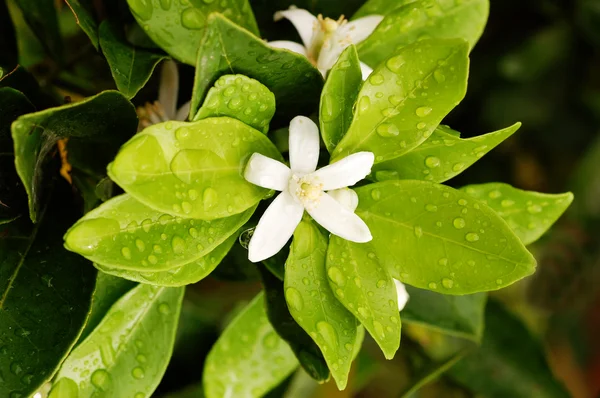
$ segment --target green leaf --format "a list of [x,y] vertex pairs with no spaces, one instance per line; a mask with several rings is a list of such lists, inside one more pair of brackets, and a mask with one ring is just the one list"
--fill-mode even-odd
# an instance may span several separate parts
[[479,395],[494,398],[512,397],[517,398],[565,398],[570,396],[559,382],[554,378],[544,355],[544,351],[538,340],[534,338],[520,321],[495,302],[491,301],[487,306],[485,322],[486,330],[480,348],[460,361],[449,370],[450,376]]
[[286,301],[291,314],[296,321],[312,338],[320,348],[340,391],[346,387],[354,350],[357,343],[357,328],[358,324],[355,318],[336,298],[328,283],[325,266],[327,247],[327,238],[314,223],[307,221],[302,221],[296,229],[286,266],[284,285]]
[[319,116],[320,124],[320,129],[323,140],[329,152],[332,153],[336,146],[346,133],[352,121],[353,115],[353,105],[356,101],[362,82],[362,74],[356,48],[351,44],[340,56],[338,60],[329,73],[321,95]]
[[267,318],[263,293],[259,293],[231,322],[227,327],[213,347],[207,357],[203,375],[204,390],[206,398],[220,398],[228,396],[243,398],[257,398],[262,397],[269,391],[280,383],[297,368],[298,363],[287,343],[279,337],[269,322]]
[[[277,104],[277,115],[288,121],[291,115],[311,114],[318,107],[317,103],[323,84],[322,75],[310,62],[306,57],[286,50],[272,48],[259,38],[218,14],[211,14],[208,19],[207,31],[199,47],[194,88],[191,106],[191,115],[195,114],[201,102],[216,79],[223,74],[239,73],[255,79],[265,85],[275,96]],[[297,92],[299,87],[302,87],[301,93]]]
[[369,151],[375,154],[375,164],[401,156],[416,147],[428,138],[446,115],[455,107],[464,96],[466,89],[468,69],[468,46],[463,40],[423,40],[402,49],[375,70],[364,83],[359,93],[354,118],[347,133],[332,153],[333,162],[350,154],[361,151]]
[[124,145],[108,168],[109,176],[127,192],[141,202],[159,211],[183,217],[208,220],[226,217],[242,212],[255,206],[269,191],[248,182],[242,177],[246,162],[253,153],[260,153],[271,158],[282,160],[281,155],[265,135],[235,119],[221,117],[205,119],[194,123],[170,122],[154,125],[141,132]]
[[204,36],[206,25],[210,23],[209,14],[214,13],[221,13],[238,25],[242,26],[254,34],[258,34],[258,28],[248,0],[192,1],[150,0],[127,0],[130,8],[137,21],[151,38],[163,49],[173,57],[187,64],[194,65],[198,49],[198,45]]
[[113,77],[118,89],[128,98],[133,98],[142,87],[146,84],[153,72],[157,64],[168,57],[150,51],[135,47],[128,43],[123,34],[119,32],[119,28],[114,24],[105,21],[100,25],[99,32],[99,40],[102,51],[108,62]]
[[418,374],[413,377],[414,381],[411,385],[400,394],[400,398],[411,398],[415,396],[415,393],[428,384],[440,377],[459,361],[467,354],[467,350],[463,350],[443,361],[439,362],[433,362],[429,364],[424,368],[420,370]]
[[110,397],[125,396],[141,398],[150,397],[161,380],[172,354],[180,311],[185,288],[156,287],[140,284],[114,304],[96,329],[76,348],[72,351],[62,366],[56,378],[58,383],[70,385],[75,394],[65,396],[80,398],[102,396]]
[[268,270],[265,266],[258,264],[257,266],[260,272],[265,292],[265,301],[269,320],[278,334],[288,343],[302,367],[310,377],[319,382],[324,382],[329,379],[330,373],[322,353],[316,344],[307,333],[296,323],[289,310],[285,300],[283,281],[279,279]]
[[64,138],[69,138],[69,146],[93,142],[85,153],[80,151],[77,155],[81,165],[85,162],[105,164],[114,156],[120,144],[137,130],[137,117],[134,106],[121,94],[115,91],[106,91],[75,104],[70,104],[22,116],[12,124],[12,134],[14,142],[16,168],[29,196],[30,217],[35,223],[40,203],[44,159],[49,156],[58,140]]
[[[130,196],[125,194],[114,198],[104,203],[96,209],[87,214],[71,227],[65,235],[65,247],[105,267],[104,269],[112,268],[148,272],[171,270],[197,261],[211,252],[239,229],[252,215],[254,208],[233,216],[212,221],[206,221],[174,217],[154,210],[143,205]],[[191,277],[188,271],[181,270],[180,278]]]
[[74,203],[64,200],[69,194],[69,188],[61,189],[55,188],[52,203],[40,216],[40,222],[33,227],[25,216],[9,224],[0,226],[0,357],[0,374],[2,378],[0,385],[0,397],[31,396],[46,382],[51,378],[80,335],[89,314],[96,276],[96,272],[86,260],[79,256],[67,252],[61,247],[60,236],[73,220]]
[[96,327],[102,320],[112,305],[135,286],[133,282],[120,278],[109,275],[103,272],[97,272],[96,283],[92,299],[92,305],[90,314],[84,330],[79,338],[80,342],[84,340]]
[[461,139],[457,133],[446,126],[439,126],[427,140],[412,151],[394,159],[375,165],[373,172],[376,181],[382,181],[392,179],[406,179],[425,180],[440,183],[451,179],[469,167],[487,153],[518,130],[522,124],[518,123],[510,127],[491,133],[468,139]]
[[220,263],[225,256],[229,251],[237,239],[237,235],[233,234],[217,247],[203,257],[191,263],[167,271],[157,272],[143,272],[112,268],[96,264],[95,265],[98,269],[104,272],[118,277],[151,285],[172,287],[183,286],[196,283],[210,274]]
[[275,98],[273,93],[267,88],[259,82],[243,75],[226,75],[219,78],[214,85],[209,91],[203,104],[196,115],[192,120],[196,121],[210,117],[223,116],[228,116],[237,119],[254,128],[266,134],[269,129],[269,124],[275,112]]
[[381,348],[387,359],[392,359],[399,347],[401,326],[398,308],[397,291],[393,280],[380,263],[371,245],[354,243],[333,235],[331,235],[327,255],[326,267],[330,287],[339,301],[361,322]]
[[449,187],[424,181],[401,180],[378,183],[355,189],[359,197],[358,215],[367,223],[373,236],[372,244],[380,261],[386,266],[393,277],[416,287],[451,294],[467,294],[499,289],[533,273],[536,264],[535,260],[505,222],[493,210],[464,193]]
[[362,6],[352,17],[353,20],[370,15],[387,15],[400,8],[408,4],[416,2],[418,0],[397,0],[393,1],[387,0],[367,0]]
[[21,10],[24,18],[31,30],[37,37],[49,55],[58,63],[62,63],[63,45],[59,29],[57,14],[54,0],[14,0]]
[[461,337],[478,342],[482,338],[484,327],[484,312],[487,296],[483,293],[460,296],[445,295],[412,287],[407,285],[406,288],[410,298],[402,312],[402,318],[404,322],[418,324],[428,328],[437,330],[445,334]]
[[99,41],[98,24],[95,19],[92,5],[89,0],[65,0],[65,2],[72,12],[75,18],[76,22],[89,38],[95,48],[98,49]]
[[499,183],[487,183],[489,184],[471,185],[462,188],[461,190],[480,201],[486,204],[505,220],[513,231],[526,246],[537,240],[552,226],[571,204],[573,200],[573,194],[569,192],[561,194],[547,194],[517,189],[507,184]]
[[370,36],[358,45],[358,51],[361,60],[372,66],[377,65],[385,60],[393,53],[424,38],[445,39],[452,39],[457,38],[466,40],[472,49],[484,30],[489,12],[489,0],[466,0],[462,1],[432,0],[423,0],[408,3],[387,15]]

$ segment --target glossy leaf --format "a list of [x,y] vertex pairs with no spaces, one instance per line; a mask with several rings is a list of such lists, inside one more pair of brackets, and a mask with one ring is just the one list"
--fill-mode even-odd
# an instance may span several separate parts
[[93,147],[88,148],[89,152],[80,151],[77,155],[81,163],[87,162],[105,164],[114,156],[119,145],[137,130],[137,117],[133,105],[121,94],[115,91],[106,91],[77,103],[70,104],[22,116],[12,124],[12,134],[14,142],[16,168],[29,196],[30,217],[35,223],[40,205],[39,201],[42,194],[40,185],[42,178],[44,160],[53,152],[55,144],[59,139],[68,138],[71,146],[93,141]]
[[269,129],[269,124],[275,112],[275,98],[272,92],[259,82],[243,75],[226,75],[219,78],[214,85],[209,91],[203,104],[196,115],[193,119],[195,121],[210,117],[227,116],[237,119],[254,128],[266,134]]
[[330,286],[336,297],[364,326],[379,345],[387,359],[392,359],[399,347],[401,323],[398,308],[397,291],[393,280],[380,263],[373,249],[369,243],[354,243],[333,235],[331,235],[327,255],[326,268]]
[[517,131],[521,124],[518,123],[510,127],[491,133],[468,139],[461,139],[457,133],[446,126],[439,126],[427,140],[410,152],[397,158],[378,164],[373,169],[373,177],[378,181],[393,179],[410,179],[431,181],[439,183],[449,180],[462,172],[507,138]]
[[314,223],[307,221],[302,221],[296,229],[286,266],[284,284],[285,296],[290,312],[295,320],[312,338],[320,348],[339,389],[345,389],[354,351],[357,343],[357,322],[353,315],[338,301],[328,283],[325,266],[327,247],[327,238]]
[[[79,220],[65,235],[65,247],[108,269],[113,268],[146,272],[154,272],[174,269],[197,261],[212,251],[233,234],[250,218],[254,209],[226,218],[210,221],[206,221],[174,217],[154,210],[141,204],[125,193],[106,202]],[[190,277],[189,270],[181,273],[180,277]]]
[[265,302],[269,320],[275,330],[289,345],[305,372],[313,379],[319,382],[324,382],[329,379],[330,373],[322,353],[319,348],[309,335],[296,322],[292,316],[285,300],[283,281],[279,279],[274,275],[263,265],[258,265],[264,287],[265,295]]
[[217,267],[236,241],[238,237],[237,234],[233,234],[209,253],[195,261],[167,271],[155,272],[144,272],[113,268],[95,264],[98,269],[108,274],[129,280],[152,285],[174,287],[187,285],[196,283],[206,277]]
[[507,184],[499,183],[487,183],[489,184],[471,185],[462,188],[461,190],[492,208],[497,214],[505,220],[513,231],[526,246],[537,240],[552,226],[571,204],[573,200],[573,194],[569,192],[561,194],[547,194],[517,189]]
[[367,0],[361,7],[352,17],[352,19],[356,19],[370,15],[386,15],[391,13],[397,9],[402,7],[410,3],[416,2],[418,0],[396,0],[391,2],[388,0]]
[[72,12],[75,18],[76,22],[89,38],[96,49],[98,49],[99,43],[98,23],[96,21],[90,0],[65,0],[65,2]]
[[449,372],[451,377],[477,394],[488,397],[499,398],[507,397],[522,398],[534,397],[539,398],[565,398],[570,396],[559,382],[555,379],[544,355],[544,349],[520,321],[495,302],[491,301],[487,307],[485,320],[486,331],[480,348],[464,358],[451,368]]
[[86,322],[90,309],[96,276],[96,272],[87,260],[63,250],[59,237],[73,221],[74,203],[65,199],[69,194],[69,187],[55,187],[52,203],[40,216],[40,222],[33,227],[25,216],[11,223],[0,226],[0,355],[2,359],[0,363],[0,397],[31,396],[46,382],[51,379],[60,364],[76,342]]
[[[209,16],[206,34],[203,38],[199,48],[191,110],[191,115],[195,114],[205,96],[215,80],[223,74],[239,73],[255,79],[266,86],[275,95],[277,106],[277,114],[287,122],[291,115],[308,115],[318,107],[317,103],[323,84],[322,74],[304,56],[285,50],[272,48],[263,41],[220,15],[214,14]],[[302,94],[298,92],[297,87],[302,87]]]
[[331,153],[346,133],[352,121],[353,115],[353,106],[356,101],[362,82],[362,74],[357,52],[355,47],[351,45],[341,54],[338,60],[329,73],[321,95],[319,119],[320,123],[320,131],[327,150]]
[[162,378],[172,353],[185,288],[176,288],[156,287],[140,284],[115,303],[98,326],[67,358],[56,377],[57,383],[70,385],[75,394],[64,396],[80,398],[102,396],[136,396],[140,398],[150,397]]
[[298,363],[292,351],[285,341],[279,337],[267,319],[265,307],[264,294],[260,293],[229,324],[211,350],[207,357],[203,377],[204,390],[206,398],[220,398],[229,396],[243,398],[257,398],[262,397],[269,391],[280,383],[297,368]]
[[198,45],[202,39],[211,13],[221,13],[238,25],[245,27],[254,34],[258,34],[258,28],[251,8],[247,0],[236,0],[206,1],[195,0],[186,2],[165,0],[127,0],[130,8],[136,19],[153,41],[175,58],[183,62],[191,65],[195,64]]
[[375,164],[401,156],[416,147],[428,138],[446,115],[458,104],[465,94],[468,70],[468,46],[463,40],[423,40],[402,49],[377,68],[364,83],[358,95],[355,114],[349,129],[332,154],[333,162],[350,154],[361,151],[369,151],[375,154]]
[[80,342],[84,340],[96,327],[102,320],[112,305],[137,284],[130,281],[109,275],[103,272],[97,272],[96,283],[92,299],[92,305],[89,317],[85,327],[79,339]]
[[482,293],[460,296],[445,295],[430,291],[420,289],[407,285],[406,288],[410,298],[402,312],[402,319],[407,323],[418,324],[444,333],[469,339],[475,341],[480,340],[484,330],[484,312],[487,295]]
[[484,30],[489,12],[489,0],[423,0],[409,3],[388,14],[371,35],[358,46],[359,55],[362,61],[370,65],[375,66],[387,59],[393,53],[424,38],[445,39],[459,38],[468,41],[470,49],[474,46]]
[[194,123],[170,122],[154,125],[141,132],[124,145],[108,168],[109,176],[127,192],[141,202],[159,211],[182,217],[208,220],[226,217],[242,212],[255,206],[269,191],[248,182],[242,176],[248,157],[257,152],[280,161],[281,155],[265,135],[235,119],[223,117],[205,119]]
[[15,0],[15,4],[17,4],[22,12],[25,20],[44,48],[51,57],[56,61],[62,63],[63,45],[60,33],[56,9],[54,4],[54,0]]
[[118,89],[128,98],[134,97],[137,93],[147,82],[151,76],[157,64],[169,57],[143,49],[135,47],[127,42],[125,38],[119,31],[117,26],[106,21],[100,25],[99,32],[99,42],[103,53],[110,67],[112,75]]
[[378,183],[355,189],[359,197],[358,215],[367,223],[373,236],[373,245],[380,261],[386,266],[393,277],[416,287],[448,294],[466,294],[499,289],[531,274],[535,268],[535,260],[504,221],[493,210],[464,193],[449,187],[424,181],[401,180]]

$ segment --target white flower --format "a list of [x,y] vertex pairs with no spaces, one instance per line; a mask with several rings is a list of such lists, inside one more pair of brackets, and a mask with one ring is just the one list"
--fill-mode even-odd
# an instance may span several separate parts
[[[369,174],[374,161],[374,155],[370,152],[361,152],[353,154],[331,165],[316,170],[319,154],[319,131],[314,122],[304,116],[298,116],[291,121],[289,128],[289,152],[291,169],[282,163],[258,153],[253,154],[247,164],[244,176],[246,180],[261,187],[282,191],[267,209],[260,220],[249,243],[249,261],[258,262],[275,255],[287,242],[300,222],[305,209],[312,218],[331,233],[347,240],[361,243],[370,241],[372,237],[368,227],[353,211],[342,205],[334,198],[340,195],[336,190],[354,185]],[[355,192],[348,190],[355,197],[354,202],[359,203]],[[333,191],[333,197],[324,191]]]
[[397,292],[398,310],[401,311],[403,310],[409,299],[409,296],[407,292],[404,284],[398,280],[394,279],[393,279],[396,289]]
[[[336,21],[329,18],[323,18],[321,14],[316,17],[306,10],[292,7],[287,10],[275,13],[275,21],[286,18],[293,24],[302,39],[303,45],[289,41],[274,41],[268,43],[273,47],[284,48],[305,56],[319,69],[324,76],[332,68],[345,48],[352,44],[357,44],[365,40],[375,29],[384,17],[379,15],[372,15],[349,22],[342,17]],[[361,62],[363,81],[371,74],[372,68]]]
[[186,103],[177,110],[177,105],[179,89],[179,77],[177,65],[173,60],[167,60],[162,64],[161,71],[161,76],[159,86],[158,100],[153,103],[146,103],[143,107],[139,107],[137,111],[139,118],[139,131],[151,125],[173,120],[185,121],[190,111],[190,102]]

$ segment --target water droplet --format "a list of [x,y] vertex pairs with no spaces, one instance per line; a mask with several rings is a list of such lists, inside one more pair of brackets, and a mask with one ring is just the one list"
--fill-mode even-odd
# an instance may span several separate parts
[[422,237],[423,233],[422,228],[419,226],[415,226],[414,229],[414,233],[417,238],[418,238]]
[[52,385],[52,389],[49,394],[47,398],[76,398],[79,396],[79,392],[77,384],[72,379],[68,378],[61,378]]
[[442,278],[442,285],[447,289],[451,289],[453,287],[454,283],[454,281],[448,278],[444,278],[443,280]]
[[381,197],[381,192],[377,189],[373,189],[371,192],[371,197],[375,200],[379,200]]
[[419,129],[424,129],[427,125],[427,124],[423,122],[419,122],[421,123],[418,123],[416,127]]
[[489,192],[488,196],[492,199],[496,199],[502,196],[502,193],[500,191],[496,190]]
[[434,168],[439,166],[440,164],[440,159],[436,157],[430,156],[425,159],[425,165],[430,168]]
[[182,209],[185,214],[189,214],[192,212],[193,208],[192,204],[186,201],[185,201],[181,203],[181,205]]
[[448,262],[448,259],[446,258],[441,258],[440,260],[439,258],[438,264],[442,266],[447,266]]
[[388,283],[384,280],[379,280],[376,285],[378,288],[382,288],[386,286],[387,284]]
[[463,199],[459,199],[458,202],[458,204],[462,206],[466,206],[468,204],[467,200]]
[[539,205],[531,205],[530,207],[529,205],[527,209],[529,213],[534,214],[542,212],[542,207]]
[[348,343],[347,342],[344,346],[347,351],[351,352],[353,351],[353,347],[352,344]]
[[180,254],[184,252],[186,248],[186,244],[184,239],[178,236],[174,236],[172,239],[171,243],[174,253],[179,254]]
[[193,238],[197,238],[199,236],[198,231],[196,228],[190,228],[188,231],[190,236]]
[[128,260],[131,259],[131,252],[130,248],[126,247],[124,247],[121,249],[121,253],[124,258]]
[[438,83],[442,83],[445,82],[446,78],[444,74],[439,70],[435,70],[433,76],[434,74],[434,78]]
[[373,322],[373,326],[376,334],[379,338],[384,339],[385,337],[385,332],[383,327],[381,323],[377,321],[374,320]]
[[386,67],[392,72],[395,73],[399,73],[402,67],[405,63],[406,62],[403,56],[399,55],[389,59],[386,63]]
[[354,280],[356,286],[360,288],[362,287],[362,283],[359,277],[355,277]]
[[286,288],[285,295],[286,300],[295,310],[299,311],[303,310],[304,302],[300,293],[298,290],[292,287]]
[[385,138],[398,136],[399,134],[399,130],[396,126],[396,125],[389,123],[383,123],[377,127],[376,131],[378,135]]
[[515,202],[513,200],[505,199],[501,201],[501,206],[504,207],[510,207],[510,206],[514,205]]
[[325,321],[321,321],[316,324],[317,330],[322,337],[329,346],[333,347],[337,347],[338,341],[337,333],[336,332],[332,325]]
[[138,251],[143,252],[145,249],[145,244],[142,240],[138,239],[136,239],[135,244],[138,250]]
[[453,165],[452,170],[455,172],[459,172],[464,169],[465,166],[464,163],[457,163]]
[[163,10],[168,11],[171,6],[171,0],[160,0],[160,4]]
[[139,392],[135,394],[134,398],[144,398],[147,396],[144,393],[140,392]]
[[184,10],[181,15],[181,22],[183,26],[189,29],[195,30],[204,28],[205,24],[205,18],[201,11],[195,7],[191,7]]
[[428,115],[432,112],[432,108],[430,107],[418,107],[415,112],[418,117],[424,117]]
[[214,189],[210,187],[204,190],[203,195],[203,206],[205,211],[207,211],[218,204],[218,192]]
[[346,280],[343,274],[339,268],[335,267],[332,267],[327,270],[327,273],[329,277],[336,285],[340,286],[344,286]]
[[358,112],[359,114],[363,114],[368,111],[368,110],[370,107],[371,101],[370,103],[370,98],[367,96],[363,96],[359,99],[358,106]]
[[371,75],[368,80],[373,85],[378,86],[384,83],[384,77],[379,73],[375,73]]
[[140,367],[135,367],[132,372],[132,376],[137,379],[143,379],[145,376],[144,370]]
[[92,373],[91,380],[91,382],[94,386],[102,391],[106,390],[109,385],[111,381],[109,373],[106,370],[102,369],[98,369]]
[[129,5],[134,14],[136,14],[141,20],[146,21],[151,19],[153,13],[152,0],[130,0]]
[[479,240],[479,235],[475,233],[472,232],[465,235],[465,239],[469,242],[475,242]]
[[429,289],[437,289],[437,284],[434,282],[430,282],[428,285]]
[[503,280],[501,279],[497,279],[496,282],[497,285],[501,285],[503,284]]
[[20,363],[18,362],[14,362],[10,364],[10,369],[13,374],[18,375],[22,372],[22,367]]
[[170,311],[170,306],[166,303],[162,303],[158,306],[158,310],[161,314],[166,315],[168,315],[169,314],[171,310]]
[[462,218],[456,218],[453,220],[453,224],[456,229],[461,229],[465,227],[466,225],[466,223],[464,219]]
[[438,208],[436,205],[431,204],[427,204],[425,207],[425,209],[429,212],[437,212]]

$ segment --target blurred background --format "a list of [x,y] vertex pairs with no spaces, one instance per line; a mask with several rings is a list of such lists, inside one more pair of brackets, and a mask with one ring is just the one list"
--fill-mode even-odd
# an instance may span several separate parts
[[[576,202],[548,234],[531,248],[539,262],[537,274],[507,289],[490,294],[486,309],[486,327],[481,344],[404,322],[401,348],[395,360],[387,361],[368,337],[353,369],[349,387],[340,393],[331,382],[320,386],[299,372],[268,396],[273,397],[351,397],[374,398],[399,397],[600,397],[600,144],[600,0],[491,0],[490,18],[486,30],[472,54],[471,73],[467,97],[445,122],[467,137],[488,133],[521,121],[524,127],[507,141],[448,184],[454,186],[495,181],[508,183],[518,188],[550,193],[573,191]],[[245,250],[238,246],[210,278],[188,288],[174,357],[155,396],[173,398],[200,397],[203,360],[226,323],[261,289],[260,275],[246,260]],[[66,55],[58,63],[46,55],[53,50],[25,24],[18,8],[10,0],[0,3],[0,46],[8,50],[0,54],[0,65],[19,63],[31,72],[44,90],[36,103],[50,105],[67,97],[76,100],[115,87],[108,67],[76,24],[66,2],[56,0],[60,28],[65,40]],[[294,30],[287,22],[273,23],[273,12],[293,4],[335,18],[343,13],[349,16],[361,6],[362,0],[306,0],[292,1],[251,0],[264,38],[294,38]],[[119,16],[129,26],[128,39],[139,47],[154,47],[135,23],[122,0],[93,1],[99,19],[104,11]],[[181,103],[191,97],[193,67],[181,65]],[[136,106],[155,99],[158,79],[156,75],[134,99]]]

